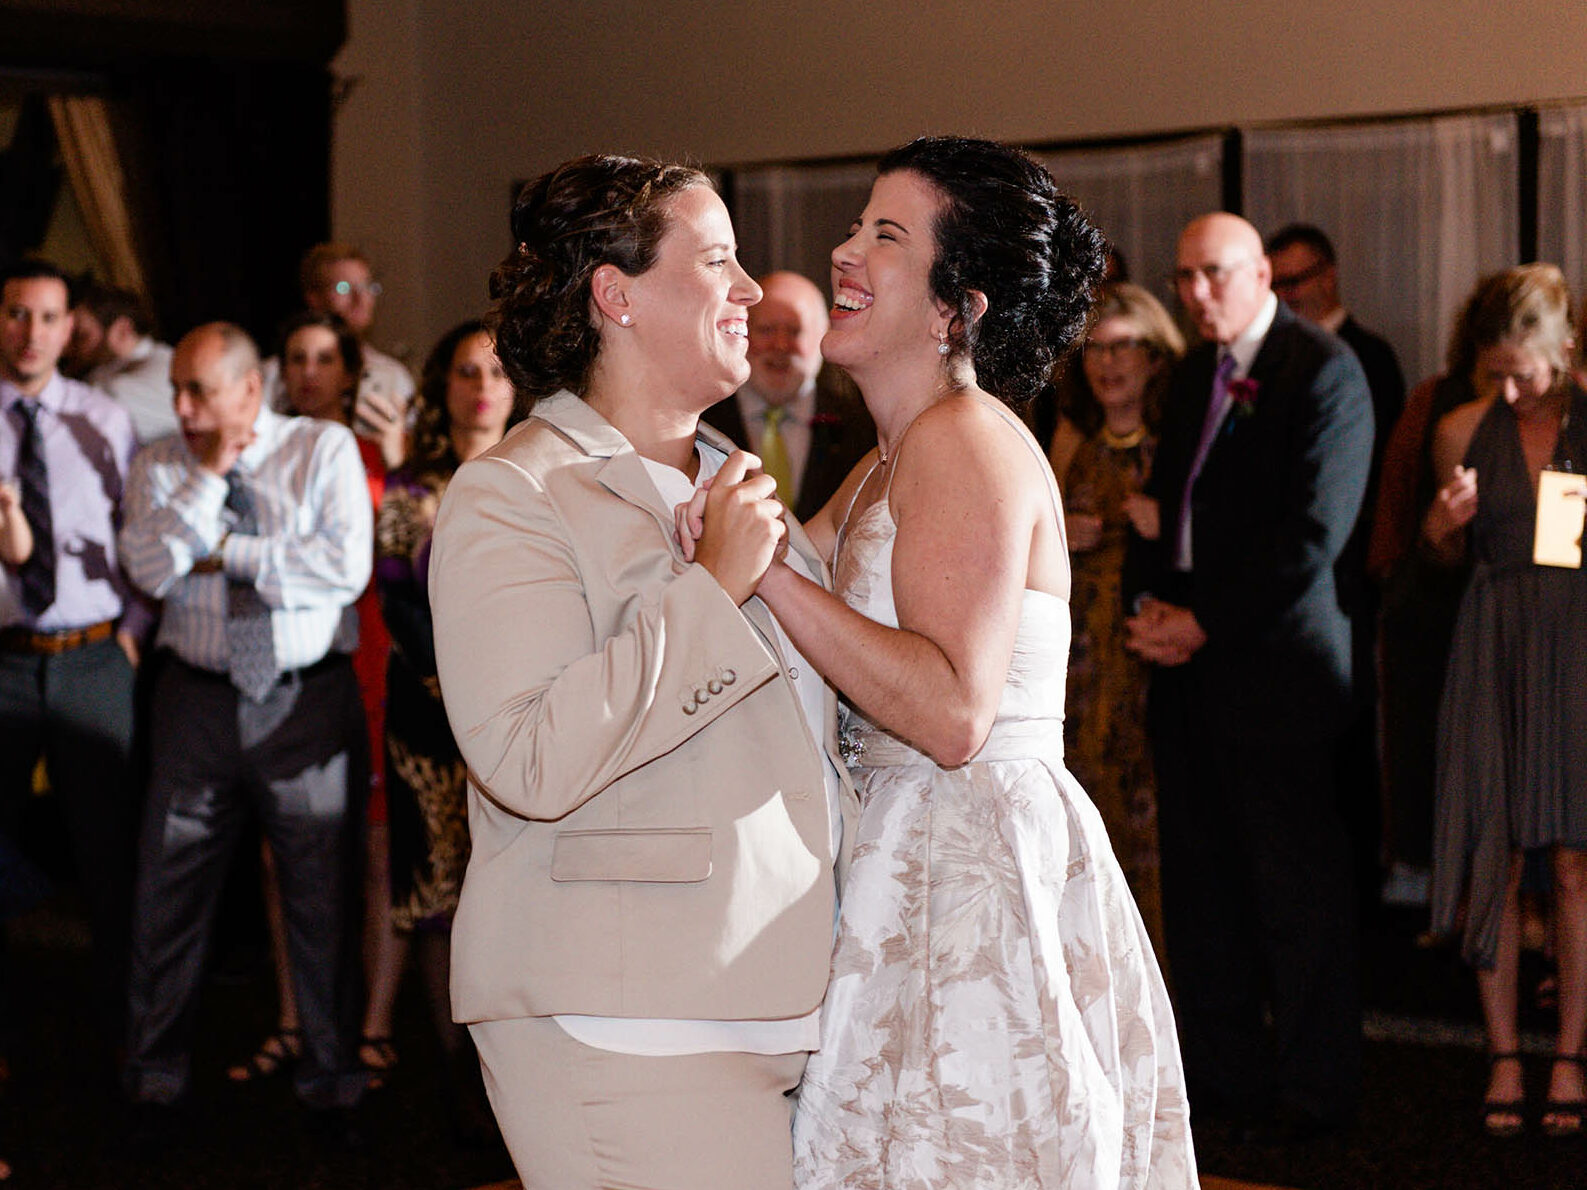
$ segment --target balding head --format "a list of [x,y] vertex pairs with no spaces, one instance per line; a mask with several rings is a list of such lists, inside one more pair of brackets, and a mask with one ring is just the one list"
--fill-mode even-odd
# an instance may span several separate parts
[[232,324],[216,322],[200,326],[183,337],[174,348],[171,365],[174,406],[185,441],[197,459],[204,460],[215,457],[218,443],[248,434],[258,415],[262,398],[262,386],[257,348],[248,334]]
[[748,311],[750,382],[767,401],[778,406],[787,402],[814,381],[822,363],[820,344],[829,324],[825,297],[815,283],[793,272],[773,272],[758,279],[763,291],[762,300]]
[[1178,295],[1204,338],[1222,344],[1230,343],[1249,327],[1266,302],[1271,286],[1271,269],[1258,231],[1244,219],[1223,211],[1198,217],[1187,226],[1179,239],[1175,276]]

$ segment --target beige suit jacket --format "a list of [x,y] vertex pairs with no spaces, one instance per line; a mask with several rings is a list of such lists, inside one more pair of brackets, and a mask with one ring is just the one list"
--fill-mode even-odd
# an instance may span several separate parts
[[[537,403],[533,416],[452,479],[437,520],[429,577],[439,675],[449,720],[468,767],[472,851],[453,932],[453,1014],[461,1022],[567,1013],[650,1018],[777,1019],[811,1012],[824,997],[832,940],[835,882],[822,754],[806,726],[768,613],[756,598],[738,609],[702,566],[685,563],[641,459],[617,430],[566,391]],[[836,757],[836,702],[829,689],[823,748]],[[845,840],[851,835],[858,804],[844,775]],[[792,545],[825,573],[803,533],[791,525]],[[730,452],[732,443],[702,424],[698,438]]]

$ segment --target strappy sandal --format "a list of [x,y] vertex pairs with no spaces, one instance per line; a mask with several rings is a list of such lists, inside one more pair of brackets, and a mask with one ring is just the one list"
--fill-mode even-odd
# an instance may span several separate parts
[[[1557,1099],[1551,1095],[1545,1102],[1543,1115],[1541,1119],[1541,1129],[1546,1136],[1557,1139],[1574,1137],[1583,1133],[1584,1117],[1587,1113],[1587,1098],[1578,1096],[1567,1099]],[[1554,1064],[1573,1064],[1580,1068],[1587,1064],[1587,1058],[1580,1054],[1569,1054],[1555,1053],[1552,1060]]]
[[377,1090],[384,1086],[386,1077],[398,1066],[398,1053],[390,1036],[363,1035],[360,1039],[358,1054],[359,1062],[369,1074],[368,1085],[371,1090]]
[[[1525,1101],[1523,1095],[1508,1099],[1485,1098],[1482,1104],[1482,1126],[1487,1135],[1499,1138],[1510,1138],[1518,1135],[1524,1130],[1524,1115]],[[1521,1053],[1513,1051],[1491,1053],[1489,1057],[1490,1079],[1493,1067],[1504,1061],[1521,1062]]]
[[267,1079],[284,1072],[298,1061],[302,1052],[302,1034],[299,1028],[279,1027],[265,1039],[245,1063],[232,1066],[225,1072],[231,1082],[244,1083]]

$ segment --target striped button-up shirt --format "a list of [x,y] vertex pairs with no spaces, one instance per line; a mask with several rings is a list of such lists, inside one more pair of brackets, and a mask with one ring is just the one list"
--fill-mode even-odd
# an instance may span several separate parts
[[[49,482],[49,497],[55,554],[56,598],[34,619],[21,606],[21,583],[16,571],[0,565],[0,626],[18,625],[44,632],[78,629],[123,616],[125,586],[117,565],[116,528],[124,481],[136,445],[132,423],[126,412],[106,395],[56,373],[34,400]],[[30,399],[9,382],[0,382],[0,477],[16,480],[18,457],[26,425],[20,405]]]
[[[150,444],[135,458],[129,478],[120,543],[124,568],[138,588],[166,602],[157,642],[194,666],[224,674],[229,662],[226,629],[229,580],[250,582],[271,611],[275,655],[282,671],[312,665],[332,651],[351,652],[357,644],[357,617],[353,604],[369,581],[372,564],[372,512],[364,470],[355,438],[347,428],[324,420],[283,416],[263,407],[255,424],[256,440],[242,453],[236,468],[254,495],[258,535],[228,533],[234,516],[225,506],[228,480],[200,468],[181,436]],[[194,574],[194,564],[219,552],[221,569]]]

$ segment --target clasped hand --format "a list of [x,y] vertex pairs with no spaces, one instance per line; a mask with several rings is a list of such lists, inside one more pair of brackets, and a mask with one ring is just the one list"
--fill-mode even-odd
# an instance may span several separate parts
[[735,451],[712,477],[702,482],[692,499],[674,507],[676,533],[686,560],[697,562],[708,570],[734,602],[740,605],[752,596],[768,569],[787,552],[786,508],[776,497],[776,481],[760,471],[761,459],[744,451]]
[[1149,663],[1170,667],[1185,664],[1207,642],[1207,636],[1190,609],[1148,597],[1143,602],[1138,614],[1125,620],[1126,646],[1130,651]]

